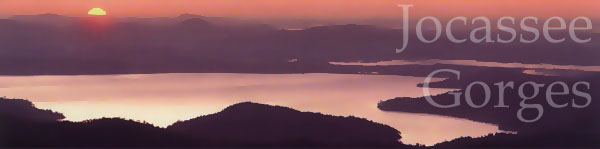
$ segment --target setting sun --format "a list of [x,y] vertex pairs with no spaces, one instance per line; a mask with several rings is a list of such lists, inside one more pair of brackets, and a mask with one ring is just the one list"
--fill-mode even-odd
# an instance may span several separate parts
[[90,10],[89,10],[88,14],[91,15],[105,15],[107,14],[106,11],[102,10],[104,9],[98,8],[94,8]]

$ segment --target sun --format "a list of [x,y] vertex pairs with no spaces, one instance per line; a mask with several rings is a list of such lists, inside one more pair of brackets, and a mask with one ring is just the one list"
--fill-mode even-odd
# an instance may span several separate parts
[[92,9],[88,11],[89,16],[90,15],[94,15],[99,16],[107,15],[106,11],[102,10],[104,9],[98,8],[92,8]]

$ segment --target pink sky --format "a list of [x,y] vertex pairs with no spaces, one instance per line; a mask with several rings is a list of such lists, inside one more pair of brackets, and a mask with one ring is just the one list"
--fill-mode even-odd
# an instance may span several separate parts
[[105,9],[109,15],[121,17],[128,16],[174,16],[184,13],[191,13],[212,16],[222,16],[256,18],[288,17],[309,18],[349,18],[400,17],[402,12],[398,4],[415,4],[411,12],[413,16],[421,16],[430,15],[439,17],[448,16],[526,16],[536,16],[540,17],[553,16],[585,16],[595,18],[600,16],[596,7],[600,6],[600,1],[596,0],[0,0],[0,16],[8,16],[18,14],[31,14],[52,13],[75,16],[82,16],[87,15],[87,11],[95,6]]

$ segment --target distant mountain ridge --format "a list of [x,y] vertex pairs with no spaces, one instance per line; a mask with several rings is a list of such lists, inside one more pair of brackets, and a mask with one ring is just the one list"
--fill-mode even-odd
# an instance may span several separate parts
[[[559,44],[553,44],[542,41],[530,44],[512,43],[508,44],[494,43],[467,43],[457,44],[443,39],[431,44],[425,44],[418,41],[414,32],[410,32],[411,38],[408,49],[400,54],[395,54],[395,49],[402,47],[402,30],[355,24],[341,25],[317,26],[299,30],[280,29],[272,25],[256,23],[225,23],[221,17],[207,17],[189,14],[174,18],[127,18],[102,25],[98,25],[93,17],[77,18],[46,14],[47,15],[19,16],[15,20],[7,19],[0,22],[0,67],[6,69],[0,75],[78,74],[168,73],[221,72],[273,73],[348,72],[350,67],[340,67],[327,64],[331,62],[374,62],[392,60],[424,60],[431,59],[454,60],[475,60],[487,62],[517,62],[527,64],[536,64],[543,63],[561,65],[578,65],[593,66],[600,65],[595,56],[600,54],[598,41],[582,44],[567,42]],[[53,17],[72,21],[58,21],[59,25],[46,25]],[[171,20],[163,25],[153,25],[156,20]],[[467,36],[468,32],[456,31],[456,36]],[[298,59],[295,63],[287,62],[292,59]],[[600,37],[600,34],[593,34],[592,38]],[[426,36],[433,35],[432,32],[426,32]]]

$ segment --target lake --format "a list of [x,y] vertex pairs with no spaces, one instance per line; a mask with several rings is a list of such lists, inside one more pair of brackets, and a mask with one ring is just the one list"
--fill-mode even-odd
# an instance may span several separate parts
[[[410,144],[419,143],[429,145],[439,142],[463,136],[477,137],[496,132],[500,132],[496,125],[476,122],[468,120],[434,115],[393,112],[383,112],[376,108],[378,101],[399,97],[418,97],[423,95],[422,89],[415,85],[422,82],[425,78],[387,75],[325,74],[245,74],[223,73],[178,73],[176,74],[149,74],[103,75],[47,76],[0,76],[0,95],[12,98],[22,98],[31,100],[39,108],[52,110],[63,113],[68,121],[77,121],[105,117],[119,117],[147,122],[161,127],[165,127],[179,120],[185,120],[217,112],[232,104],[247,101],[290,107],[302,111],[319,112],[325,114],[345,116],[351,115],[364,118],[391,126],[402,132],[402,142]],[[449,89],[432,89],[432,94],[437,94],[449,91]]]

